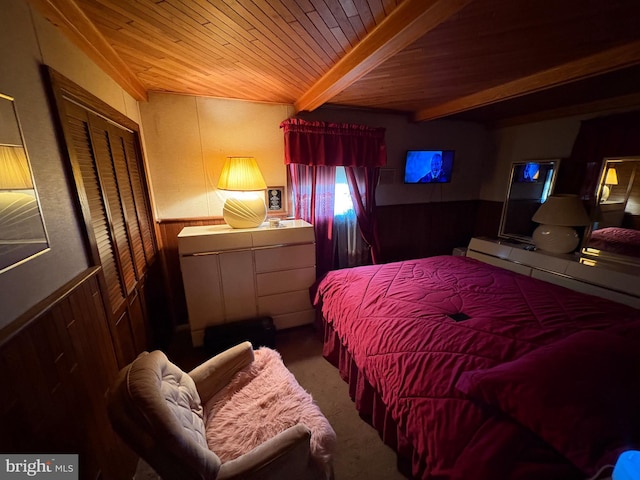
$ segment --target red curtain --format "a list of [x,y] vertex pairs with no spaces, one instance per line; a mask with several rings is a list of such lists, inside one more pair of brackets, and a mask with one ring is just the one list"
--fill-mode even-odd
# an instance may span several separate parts
[[349,184],[350,192],[362,237],[369,244],[372,262],[375,264],[379,262],[380,256],[375,210],[376,206],[375,199],[375,192],[379,177],[379,168],[355,167],[345,167],[347,178]]
[[289,119],[280,124],[284,131],[285,149],[285,162],[289,167],[296,206],[296,217],[304,219],[315,225],[317,250],[317,268],[319,277],[333,267],[332,244],[333,206],[335,191],[335,167],[344,165],[361,235],[371,248],[371,256],[374,263],[380,259],[375,216],[375,191],[379,176],[379,167],[386,165],[386,146],[384,140],[385,129],[353,124],[345,124]]
[[333,268],[333,237],[332,232],[334,211],[335,183],[335,167],[324,167],[320,168],[299,164],[288,164],[295,205],[295,216],[313,224],[316,238],[316,273],[319,278]]
[[331,123],[298,119],[288,119],[281,123],[280,127],[284,129],[285,151],[285,164],[297,163],[312,166],[325,166],[380,167],[386,165],[386,148],[384,140],[385,129],[369,127],[364,125]]

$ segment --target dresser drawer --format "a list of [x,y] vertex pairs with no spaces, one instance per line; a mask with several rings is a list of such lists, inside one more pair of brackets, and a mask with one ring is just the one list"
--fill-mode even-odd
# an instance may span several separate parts
[[268,248],[255,250],[255,263],[256,273],[260,273],[287,270],[298,268],[315,266],[315,244],[304,244],[284,247]]
[[259,316],[274,316],[290,313],[312,309],[308,289],[298,291],[260,297],[258,299],[258,306]]
[[288,221],[283,221],[280,228],[272,228],[262,229],[252,232],[253,240],[253,246],[256,247],[274,245],[284,245],[293,244],[312,243],[315,241],[314,228],[310,225],[303,227],[294,228],[290,226]]
[[311,286],[315,280],[315,267],[306,267],[298,269],[264,273],[257,274],[257,293],[258,297],[300,290],[302,288]]
[[[207,253],[218,253],[227,250],[232,250],[249,249],[252,245],[252,238],[251,233],[247,232],[231,233],[233,234],[185,235],[179,238],[178,246],[180,255],[198,254]],[[221,226],[211,226],[213,232],[213,227],[223,227]]]
[[280,330],[314,323],[316,313],[315,310],[304,310],[304,311],[274,316],[272,317],[277,330]]

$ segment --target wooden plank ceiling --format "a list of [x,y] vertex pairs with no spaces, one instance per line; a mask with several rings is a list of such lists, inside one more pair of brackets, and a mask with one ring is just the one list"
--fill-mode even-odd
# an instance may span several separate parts
[[408,112],[418,121],[449,117],[493,121],[516,117],[535,118],[587,109],[628,108],[640,103],[640,1],[636,0],[199,0],[30,0],[34,6],[137,99],[144,100],[149,91],[293,104],[297,110],[313,110],[324,104]]

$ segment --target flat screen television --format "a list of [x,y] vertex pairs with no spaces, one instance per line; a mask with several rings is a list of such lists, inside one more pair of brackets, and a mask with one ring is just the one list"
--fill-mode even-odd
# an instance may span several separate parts
[[515,182],[522,183],[544,183],[546,180],[546,170],[543,172],[541,172],[541,167],[540,163],[534,162],[526,162],[526,163],[515,166],[514,174],[515,178]]
[[435,183],[447,183],[451,182],[452,171],[454,156],[454,150],[409,150],[406,155],[404,178],[404,184]]

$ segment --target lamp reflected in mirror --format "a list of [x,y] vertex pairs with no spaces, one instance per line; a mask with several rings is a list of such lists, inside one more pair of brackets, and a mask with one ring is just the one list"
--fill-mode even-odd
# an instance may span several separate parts
[[591,222],[585,233],[585,239],[582,246],[582,252],[585,256],[632,265],[640,265],[640,156],[633,157],[604,158],[595,198],[595,203],[592,207]]
[[602,190],[601,198],[600,202],[606,202],[610,196],[611,186],[618,185],[618,181],[617,172],[615,167],[609,167],[606,172],[604,184]]
[[0,93],[0,273],[48,250],[48,241],[32,176],[28,157],[14,105],[13,99]]

